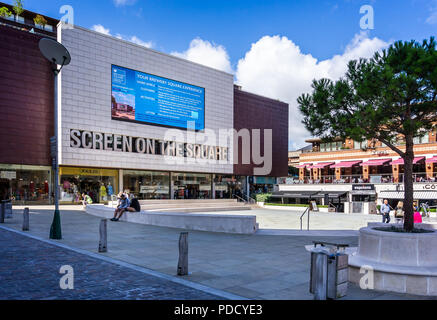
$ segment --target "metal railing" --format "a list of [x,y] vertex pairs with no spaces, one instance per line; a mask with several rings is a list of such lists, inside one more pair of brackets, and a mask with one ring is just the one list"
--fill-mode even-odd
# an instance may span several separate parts
[[[362,184],[369,183],[404,183],[404,174],[400,174],[396,180],[392,174],[370,174],[368,178],[365,179],[362,174],[357,174],[355,175],[342,175],[340,179],[336,179],[336,175],[328,175],[322,176],[317,179],[313,179],[309,177],[306,177],[302,180],[294,180],[292,184],[345,184],[358,183]],[[422,182],[425,183],[433,182],[437,182],[437,172],[430,176],[426,173],[413,173],[413,182],[418,183]]]
[[[233,196],[232,197],[236,199],[246,203],[247,204],[256,204],[256,200],[243,194],[241,195],[244,197],[241,197],[237,195],[233,194]],[[244,199],[245,196],[248,199]]]
[[307,224],[307,230],[309,230],[310,218],[310,207],[307,207],[306,209],[300,217],[300,229],[302,232],[303,228],[303,219],[306,213],[308,213]]

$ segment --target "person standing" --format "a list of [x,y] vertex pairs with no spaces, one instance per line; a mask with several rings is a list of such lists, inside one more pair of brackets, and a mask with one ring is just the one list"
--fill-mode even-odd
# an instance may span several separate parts
[[390,223],[390,212],[391,208],[388,203],[388,201],[389,200],[385,199],[383,204],[380,209],[381,213],[383,216],[383,223]]

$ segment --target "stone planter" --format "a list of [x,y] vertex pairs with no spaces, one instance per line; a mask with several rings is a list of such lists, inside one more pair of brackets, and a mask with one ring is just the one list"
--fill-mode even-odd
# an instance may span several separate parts
[[[361,267],[371,267],[373,271],[374,290],[413,294],[418,295],[437,296],[437,232],[427,233],[403,233],[379,231],[369,227],[360,229],[359,242],[359,247],[357,253],[349,258],[349,281],[359,285],[364,273],[360,273]],[[416,227],[426,229],[431,229],[426,225]]]

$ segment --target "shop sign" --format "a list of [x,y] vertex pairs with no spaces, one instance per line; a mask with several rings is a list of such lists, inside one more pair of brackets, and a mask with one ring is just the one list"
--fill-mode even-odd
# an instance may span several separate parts
[[368,191],[375,190],[375,186],[372,184],[355,184],[352,186],[352,190],[357,191]]
[[11,180],[16,179],[16,171],[1,171],[0,178],[3,179],[7,179]]
[[129,136],[77,130],[71,129],[70,132],[70,147],[75,148],[98,150],[114,151],[130,153],[134,153],[158,155],[189,158],[216,160],[228,160],[228,148],[226,147],[187,143],[180,142]]

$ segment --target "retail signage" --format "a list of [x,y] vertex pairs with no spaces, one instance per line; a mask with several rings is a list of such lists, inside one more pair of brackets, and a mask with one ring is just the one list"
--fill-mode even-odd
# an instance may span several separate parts
[[174,141],[167,141],[156,139],[145,138],[120,135],[78,130],[72,129],[70,132],[70,146],[73,148],[78,148],[100,150],[136,153],[159,155],[167,156],[191,158],[214,160],[228,160],[228,147],[214,146],[178,142]]
[[112,65],[112,119],[159,125],[180,128],[187,128],[187,124],[193,124],[193,129],[198,130],[204,130],[205,126],[205,90],[204,88],[181,82],[146,73]]
[[355,184],[352,186],[352,190],[359,191],[366,191],[375,190],[375,186],[372,184]]
[[7,179],[11,180],[16,179],[16,171],[1,171],[0,175],[1,179]]

